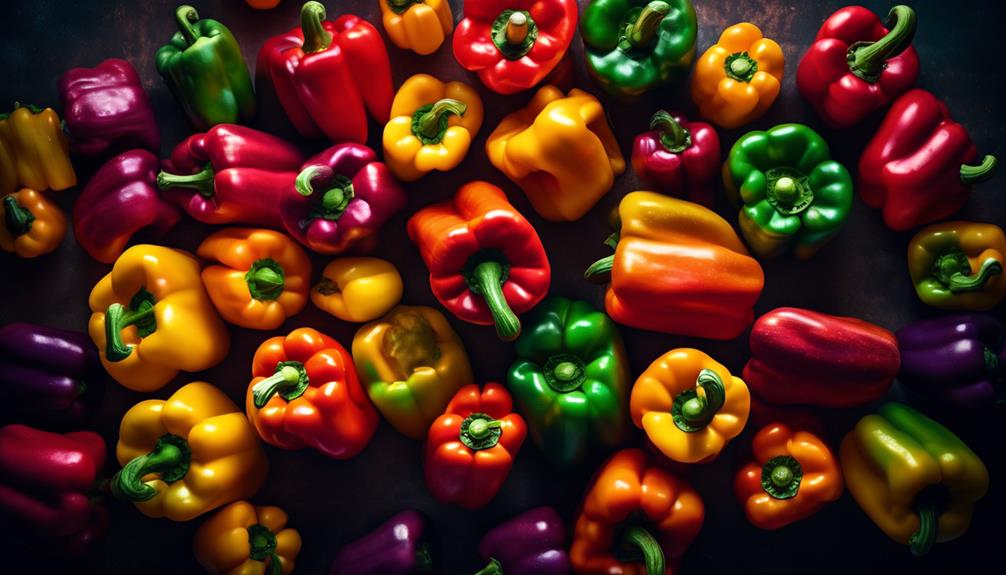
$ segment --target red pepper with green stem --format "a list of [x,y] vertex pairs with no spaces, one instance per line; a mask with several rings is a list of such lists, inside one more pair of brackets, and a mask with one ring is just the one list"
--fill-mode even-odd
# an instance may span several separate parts
[[718,135],[712,126],[703,122],[690,122],[681,115],[660,110],[651,117],[650,130],[637,136],[633,144],[632,165],[637,175],[651,190],[680,197],[712,208],[716,186],[720,175],[720,143]]

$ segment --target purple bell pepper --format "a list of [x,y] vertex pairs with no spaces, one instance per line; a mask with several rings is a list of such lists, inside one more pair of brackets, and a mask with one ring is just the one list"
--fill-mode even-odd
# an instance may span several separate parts
[[305,162],[296,180],[295,193],[286,195],[281,210],[284,226],[293,237],[314,251],[325,254],[339,254],[351,249],[368,252],[375,246],[377,233],[386,222],[406,205],[406,195],[385,164],[378,162],[374,151],[361,144],[347,143],[331,147]]
[[490,563],[475,575],[565,575],[571,572],[568,556],[565,549],[566,539],[566,532],[564,524],[558,513],[552,507],[540,507],[525,512],[494,528],[484,535],[479,546],[479,553]]
[[432,564],[428,546],[423,539],[427,526],[424,516],[417,511],[407,510],[397,514],[368,534],[344,546],[338,553],[331,566],[330,575],[407,575],[432,572]]
[[58,85],[60,97],[64,107],[63,118],[72,137],[73,152],[83,156],[105,158],[135,148],[143,148],[158,154],[160,146],[160,135],[149,99],[135,70],[127,61],[119,59],[107,59],[94,68],[74,68],[66,72],[60,77]]
[[901,357],[900,381],[907,385],[920,388],[955,406],[968,409],[987,407],[998,401],[996,386],[1002,383],[1001,366],[1006,365],[1006,330],[1002,324],[991,316],[977,313],[960,313],[951,315],[918,321],[903,328],[897,332]]

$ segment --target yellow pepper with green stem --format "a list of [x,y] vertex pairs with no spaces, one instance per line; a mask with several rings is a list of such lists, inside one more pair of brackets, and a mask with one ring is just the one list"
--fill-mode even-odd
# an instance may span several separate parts
[[40,109],[34,106],[23,106],[15,103],[15,108],[11,113],[0,114],[0,196],[13,192],[17,184],[39,191],[51,190],[60,191],[75,186],[77,180],[69,155],[69,144],[57,113],[52,108]]

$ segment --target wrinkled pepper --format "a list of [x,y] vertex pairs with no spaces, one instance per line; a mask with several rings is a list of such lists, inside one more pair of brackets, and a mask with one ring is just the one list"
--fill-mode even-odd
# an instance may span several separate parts
[[332,260],[323,270],[321,280],[311,289],[310,297],[315,306],[344,321],[361,323],[374,320],[384,315],[400,302],[403,292],[403,284],[401,276],[394,264],[382,259],[370,257],[343,257]]
[[384,417],[396,430],[413,439],[424,440],[431,424],[444,410],[457,390],[474,380],[472,370],[462,342],[443,315],[436,309],[418,306],[396,306],[385,318],[361,327],[353,338],[352,351],[357,371],[374,404]]
[[330,568],[329,575],[408,575],[433,572],[433,562],[429,543],[424,538],[429,529],[426,518],[418,511],[408,510],[399,513],[389,519],[368,534],[346,545],[339,550]]
[[197,560],[211,575],[288,575],[294,571],[295,560],[301,549],[301,538],[297,530],[286,527],[288,516],[281,508],[272,506],[255,506],[245,501],[237,501],[219,510],[196,530],[194,537],[194,549]]
[[908,244],[908,269],[917,294],[924,303],[942,309],[988,310],[994,307],[1006,297],[1006,278],[1002,277],[1006,258],[1006,236],[1002,228],[993,224],[959,221],[952,221],[928,226],[917,233]]
[[66,219],[59,207],[41,193],[29,188],[23,188],[16,192],[5,196],[0,204],[0,215],[4,224],[0,227],[0,248],[23,258],[33,258],[52,252],[60,246],[66,234]]
[[89,297],[89,305],[92,312],[88,326],[89,335],[98,348],[102,365],[117,382],[131,390],[145,392],[155,391],[171,381],[180,371],[195,372],[207,369],[223,361],[229,349],[229,333],[217,314],[201,282],[198,261],[188,252],[160,246],[141,244],[127,249],[116,261],[111,271],[94,286]]
[[260,345],[252,360],[252,380],[248,387],[246,398],[246,411],[260,437],[269,444],[293,451],[308,446],[334,459],[347,459],[355,456],[365,447],[376,430],[379,417],[362,389],[351,355],[336,340],[311,328],[303,327],[294,330],[287,335],[270,338]]
[[606,311],[613,320],[623,325],[667,333],[715,339],[732,339],[737,337],[754,321],[753,307],[764,287],[764,274],[757,260],[751,257],[731,226],[714,212],[696,204],[650,192],[637,191],[627,194],[620,203],[618,210],[619,229],[606,243],[615,248],[615,254],[598,260],[584,274],[592,282],[610,282],[605,298]]
[[629,364],[621,337],[613,321],[588,303],[555,296],[543,302],[528,318],[529,327],[515,343],[516,357],[507,374],[508,384],[522,412],[527,416],[532,438],[549,460],[560,466],[570,466],[582,460],[592,443],[612,449],[625,438],[628,426],[627,395],[629,384]]
[[459,319],[481,325],[495,325],[497,334],[502,340],[514,340],[520,333],[520,321],[516,315],[528,311],[540,302],[547,293],[551,277],[551,269],[541,241],[533,227],[507,200],[502,190],[487,182],[475,181],[462,186],[452,200],[423,208],[411,217],[407,227],[409,236],[417,245],[430,273],[430,286],[435,297]]
[[916,556],[926,554],[934,543],[950,541],[963,535],[969,526],[974,503],[983,497],[988,488],[989,477],[985,465],[967,445],[945,427],[906,405],[887,402],[876,413],[864,416],[843,440],[840,449],[840,458],[848,490],[863,510],[881,530],[896,542],[909,546]]
[[562,518],[553,507],[538,507],[520,514],[486,532],[479,544],[479,553],[489,564],[474,575],[569,575],[571,571],[566,548],[566,529]]
[[681,115],[660,110],[653,115],[649,124],[650,130],[637,136],[634,141],[631,162],[636,175],[650,190],[683,198],[711,208],[714,202],[717,181],[720,171],[720,139],[711,125],[701,122],[690,122]]
[[140,512],[153,518],[166,517],[175,521],[187,521],[223,505],[253,496],[264,482],[268,468],[268,461],[251,425],[235,404],[219,389],[207,383],[196,381],[183,386],[166,400],[145,399],[126,411],[120,426],[116,457],[123,468],[113,476],[110,486],[114,496],[134,503]]
[[449,0],[379,0],[378,4],[382,15],[383,27],[390,40],[400,49],[413,51],[420,55],[428,55],[434,53],[454,29],[454,18]]
[[522,189],[539,215],[550,221],[574,221],[580,218],[610,190],[615,177],[625,171],[625,162],[601,104],[593,95],[574,88],[566,96],[555,86],[545,86],[538,91],[527,106],[506,116],[486,140],[486,152],[491,163]]
[[61,191],[77,185],[77,178],[69,157],[69,144],[62,127],[59,115],[51,108],[41,109],[35,106],[16,103],[12,112],[0,114],[0,197],[12,193],[20,186],[39,191]]

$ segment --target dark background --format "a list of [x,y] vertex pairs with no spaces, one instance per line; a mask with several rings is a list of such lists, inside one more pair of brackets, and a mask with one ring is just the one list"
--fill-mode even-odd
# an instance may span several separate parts
[[[332,461],[310,450],[288,452],[266,446],[271,464],[269,480],[252,502],[283,506],[304,538],[297,572],[324,573],[337,549],[403,508],[418,508],[430,516],[440,543],[439,568],[442,573],[472,573],[481,566],[476,549],[480,536],[492,526],[535,505],[555,505],[570,524],[589,477],[608,453],[598,451],[569,473],[554,470],[529,439],[505,485],[491,504],[476,512],[436,504],[423,483],[420,446],[382,423],[367,449],[352,461]],[[712,464],[674,467],[700,491],[707,508],[706,524],[684,559],[682,573],[773,572],[957,572],[992,564],[1001,557],[1005,426],[1001,411],[976,415],[959,413],[908,395],[907,400],[958,433],[987,462],[992,478],[990,493],[976,506],[971,532],[956,541],[939,545],[923,560],[913,558],[907,548],[893,543],[868,519],[848,494],[811,518],[773,533],[749,526],[731,492],[734,473],[746,461],[750,427]],[[0,41],[0,108],[9,108],[15,100],[59,108],[56,79],[71,66],[93,66],[108,57],[125,57],[137,68],[152,98],[163,136],[162,154],[193,131],[154,68],[154,53],[175,31],[172,2],[16,0],[4,6],[6,30]],[[409,186],[409,208],[386,227],[376,255],[392,260],[405,277],[404,303],[438,306],[429,289],[426,270],[404,231],[407,217],[420,207],[449,197],[463,182],[484,178],[504,188],[515,206],[536,225],[554,266],[551,292],[603,305],[603,289],[580,279],[585,266],[606,253],[607,215],[625,193],[640,187],[630,169],[588,215],[573,224],[554,224],[541,221],[520,191],[486,161],[484,140],[504,115],[526,104],[532,92],[505,97],[491,93],[454,62],[449,39],[436,54],[423,58],[388,43],[396,86],[417,71],[473,83],[484,97],[486,120],[464,163],[450,174],[434,173]],[[905,252],[911,233],[891,233],[877,214],[856,199],[848,225],[834,241],[806,263],[787,258],[765,263],[766,288],[755,310],[759,315],[784,304],[862,318],[894,330],[917,318],[937,314],[918,302],[906,271]],[[915,1],[920,22],[915,42],[923,69],[918,84],[944,99],[983,152],[1006,158],[1006,124],[1002,120],[1004,6],[997,2]],[[783,46],[787,61],[783,93],[766,116],[742,130],[720,131],[724,154],[743,132],[792,121],[810,123],[832,144],[832,154],[854,172],[859,154],[879,122],[879,115],[848,133],[824,129],[793,85],[797,64],[824,19],[845,2],[836,1],[696,1],[700,27],[698,55],[711,45],[724,27],[748,19]],[[88,259],[70,233],[58,251],[32,261],[1,255],[0,323],[22,320],[81,330],[86,329],[88,291],[110,267]],[[112,523],[103,548],[92,559],[72,565],[75,573],[198,573],[191,551],[192,533],[202,518],[184,524],[146,518],[131,505],[111,502]],[[113,459],[119,419],[131,405],[148,397],[165,398],[186,382],[199,379],[218,385],[242,406],[255,347],[274,333],[231,328],[231,353],[226,362],[204,373],[184,374],[154,394],[135,393],[110,382],[94,428],[109,441],[108,475],[118,468]],[[264,39],[298,24],[299,1],[287,0],[275,11],[256,12],[238,0],[193,2],[203,17],[222,20],[236,35],[251,66]],[[703,341],[623,328],[634,376],[669,348],[697,346],[739,373],[748,356],[746,336],[730,342]],[[649,115],[661,106],[696,115],[685,84],[658,91],[631,109],[603,99],[627,160],[633,136],[646,128]],[[451,320],[468,348],[478,382],[502,381],[513,356],[512,346],[496,340],[492,329]],[[980,186],[959,217],[1005,224],[1002,175]],[[326,331],[348,347],[357,326],[340,321],[310,306],[280,329],[282,333],[304,324]],[[325,145],[297,138],[276,103],[266,102],[256,126],[294,141],[313,154]],[[376,0],[328,0],[329,17],[354,12],[382,29]],[[193,251],[211,229],[188,219],[165,238],[164,244]],[[833,447],[868,407],[827,414],[827,437]],[[584,72],[579,36],[571,45],[577,64],[577,85],[596,94],[600,92]],[[2,554],[6,570],[29,558],[19,550]],[[68,214],[79,189],[54,194]],[[720,193],[717,209],[733,223],[737,216]],[[96,167],[77,162],[81,187]],[[370,145],[380,150],[380,126],[371,125]],[[891,2],[866,2],[867,6],[883,14]],[[316,278],[328,258],[314,257]],[[36,569],[49,564],[34,557],[27,564]],[[906,398],[895,384],[891,398]],[[461,2],[454,1],[455,15],[460,18]]]

